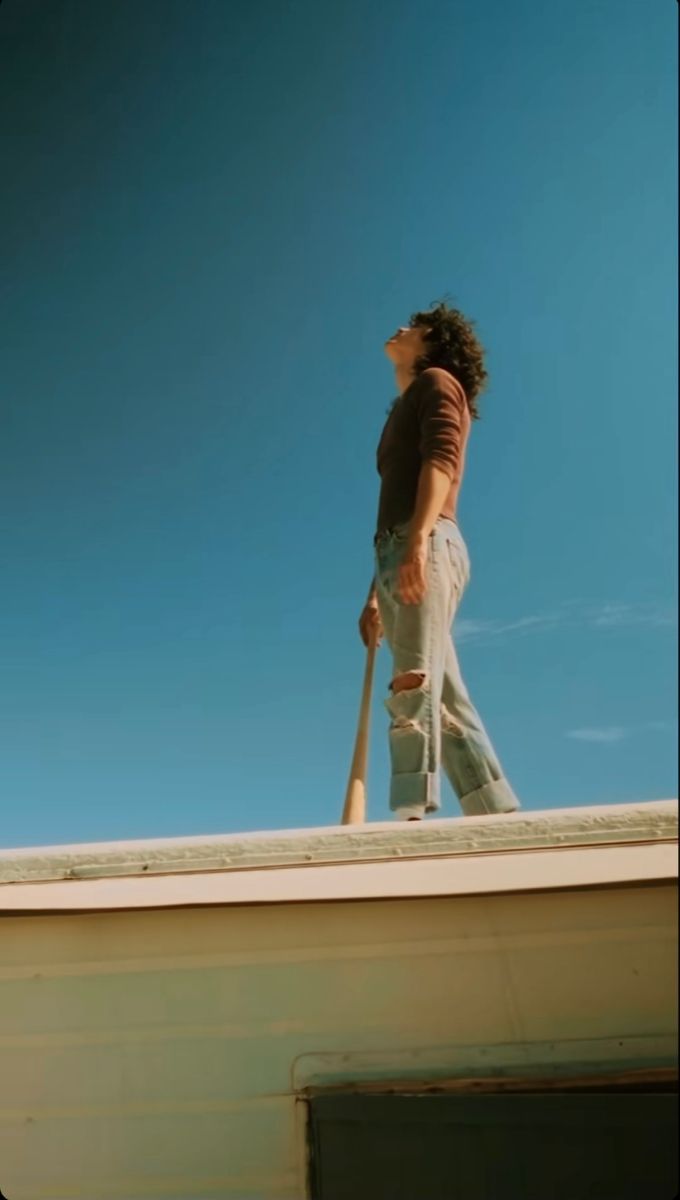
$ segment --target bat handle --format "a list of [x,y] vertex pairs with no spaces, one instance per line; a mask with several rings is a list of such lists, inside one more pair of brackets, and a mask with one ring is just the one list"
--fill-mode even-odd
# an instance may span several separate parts
[[366,818],[366,791],[370,722],[370,709],[374,667],[377,644],[376,639],[372,638],[368,646],[356,738],[342,815],[342,824],[357,824],[364,823]]

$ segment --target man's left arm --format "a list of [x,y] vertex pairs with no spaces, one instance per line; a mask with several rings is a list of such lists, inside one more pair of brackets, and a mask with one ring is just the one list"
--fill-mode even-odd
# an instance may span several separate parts
[[426,568],[429,536],[442,507],[451,484],[451,478],[441,467],[432,462],[427,461],[422,464],[419,476],[416,504],[404,556],[399,570],[399,589],[402,600],[408,604],[419,604],[426,592]]
[[426,572],[428,539],[442,508],[459,464],[462,430],[462,406],[466,401],[461,387],[446,371],[427,371],[422,378],[420,393],[417,400],[420,436],[421,467],[414,511],[410,524],[409,537],[399,574],[399,590],[404,603],[419,604],[426,592]]

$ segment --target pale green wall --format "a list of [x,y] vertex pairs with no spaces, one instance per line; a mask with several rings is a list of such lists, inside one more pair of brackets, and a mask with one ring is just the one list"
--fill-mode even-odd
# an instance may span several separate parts
[[245,1200],[300,1200],[304,1193],[303,1131],[296,1115],[295,1089],[312,1083],[385,1077],[558,1070],[580,1062],[622,1064],[670,1061],[675,1026],[674,983],[675,906],[672,886],[570,893],[162,911],[93,915],[6,918],[0,922],[0,1189],[12,1200],[57,1200],[61,1197],[196,1200],[218,1197]]

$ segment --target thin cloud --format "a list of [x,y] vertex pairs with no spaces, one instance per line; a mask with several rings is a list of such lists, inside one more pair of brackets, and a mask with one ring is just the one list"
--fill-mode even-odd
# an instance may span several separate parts
[[628,736],[627,731],[620,727],[613,726],[600,728],[596,727],[578,729],[567,731],[566,736],[570,738],[591,743],[612,744],[620,741]]
[[560,621],[559,614],[549,613],[524,616],[511,620],[493,619],[471,619],[463,618],[457,621],[455,625],[456,636],[458,641],[466,641],[498,637],[509,634],[523,634],[558,625]]
[[636,734],[643,734],[647,732],[656,732],[661,733],[672,732],[675,728],[673,722],[666,720],[652,720],[634,728],[617,726],[595,727],[588,727],[566,731],[565,736],[572,739],[598,744],[614,744],[632,736]]
[[676,625],[676,614],[671,607],[655,604],[608,603],[596,605],[571,600],[555,610],[512,618],[462,618],[455,623],[456,640],[460,643],[482,643],[499,640],[509,636],[521,636],[531,633],[572,628],[591,629],[599,631],[614,631],[632,628],[667,628]]
[[663,627],[673,625],[675,621],[675,616],[671,608],[663,608],[657,605],[641,604],[635,605],[620,603],[616,604],[606,604],[590,611],[591,624],[597,628],[616,628],[645,625],[652,627]]

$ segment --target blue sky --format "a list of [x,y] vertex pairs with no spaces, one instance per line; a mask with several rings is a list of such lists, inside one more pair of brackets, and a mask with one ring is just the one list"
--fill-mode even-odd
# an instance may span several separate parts
[[[477,322],[491,377],[469,454],[459,519],[472,556],[472,581],[456,622],[463,671],[513,785],[527,810],[676,796],[675,737],[676,56],[676,4],[617,0],[554,5],[446,0],[233,5],[222,1],[6,0],[0,12],[0,70],[5,184],[0,199],[3,263],[1,716],[2,846],[326,825],[340,818],[365,659],[355,626],[373,567],[371,541],[377,496],[374,450],[395,385],[381,343],[411,312],[446,294]],[[387,817],[386,649],[376,666],[368,817]],[[446,784],[444,815],[460,814]]]

